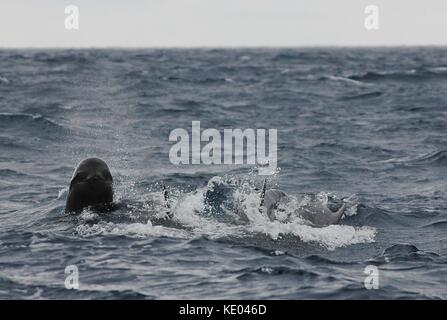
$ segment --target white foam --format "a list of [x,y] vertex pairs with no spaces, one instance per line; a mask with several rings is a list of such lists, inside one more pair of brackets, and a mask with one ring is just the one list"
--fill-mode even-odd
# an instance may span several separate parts
[[[294,216],[292,220],[288,214],[298,206],[303,204],[307,199],[300,203],[295,200],[290,202],[288,211],[278,212],[277,220],[271,222],[266,214],[259,210],[260,197],[258,193],[253,191],[248,193],[244,193],[244,183],[233,195],[233,201],[241,203],[241,208],[249,221],[244,225],[218,222],[210,217],[204,217],[199,214],[204,207],[204,195],[207,189],[202,189],[192,193],[184,195],[178,202],[174,212],[174,218],[182,224],[193,228],[194,232],[198,234],[204,234],[213,239],[228,236],[248,236],[261,233],[267,235],[274,240],[279,240],[284,236],[289,235],[296,236],[298,241],[316,243],[330,250],[354,244],[374,242],[377,229],[370,227],[356,227],[344,225],[333,225],[322,228],[313,227],[298,216]],[[357,214],[357,203],[350,196],[347,216]],[[209,187],[213,188],[216,182],[223,182],[223,178],[215,177],[210,180]],[[316,197],[327,202],[328,193],[321,193]]]
[[333,81],[339,81],[352,84],[358,86],[371,86],[371,84],[369,84],[356,80],[340,76],[327,75],[326,78]]
[[83,224],[77,226],[75,230],[78,235],[89,237],[89,236],[106,235],[116,235],[140,238],[155,237],[166,237],[186,239],[191,238],[191,234],[184,230],[164,227],[162,226],[153,226],[149,220],[147,223],[133,223],[129,224],[123,223],[101,222],[93,225]]
[[0,76],[0,83],[2,83],[6,84],[10,83],[9,79],[5,77]]
[[254,232],[260,232],[269,235],[272,239],[277,240],[281,239],[285,235],[293,235],[299,237],[300,240],[304,242],[312,242],[317,243],[329,250],[333,250],[339,247],[343,247],[354,244],[375,242],[374,241],[377,229],[369,227],[362,227],[358,228],[345,225],[332,225],[321,228],[316,228],[308,225],[296,223],[282,223],[275,221],[265,225],[252,225],[250,229]]
[[428,70],[434,73],[442,74],[443,73],[447,73],[447,67],[436,67],[432,68],[429,68]]

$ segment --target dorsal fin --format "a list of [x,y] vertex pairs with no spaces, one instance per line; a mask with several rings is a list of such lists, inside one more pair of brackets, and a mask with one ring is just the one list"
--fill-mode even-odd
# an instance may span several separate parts
[[264,178],[263,184],[260,196],[261,199],[260,204],[260,208],[262,208],[264,204],[266,188],[267,186],[267,180],[268,179]]
[[166,210],[167,208],[167,214],[169,218],[171,218],[173,217],[172,213],[170,209],[171,209],[169,201],[169,194],[168,190],[162,181],[161,184],[160,184],[164,199]]
[[335,214],[335,215],[337,218],[337,224],[341,219],[342,217],[345,212],[347,206],[345,202],[343,202],[342,206],[340,208]]

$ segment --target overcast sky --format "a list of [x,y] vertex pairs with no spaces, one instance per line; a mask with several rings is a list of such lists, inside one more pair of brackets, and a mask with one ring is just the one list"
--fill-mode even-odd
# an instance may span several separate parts
[[[0,47],[149,47],[252,46],[322,46],[405,45],[447,45],[447,0],[249,0],[26,0],[0,0]],[[364,28],[365,6],[373,4],[379,7],[379,30],[369,31]],[[79,8],[79,30],[69,31],[65,29],[65,7],[72,4]]]

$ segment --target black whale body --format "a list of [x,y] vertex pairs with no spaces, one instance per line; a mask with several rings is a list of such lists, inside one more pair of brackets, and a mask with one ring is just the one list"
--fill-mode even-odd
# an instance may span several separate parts
[[88,158],[81,162],[76,169],[71,180],[65,210],[66,213],[79,213],[84,209],[90,207],[99,210],[105,210],[110,207],[113,201],[113,178],[107,165],[103,160],[96,158]]

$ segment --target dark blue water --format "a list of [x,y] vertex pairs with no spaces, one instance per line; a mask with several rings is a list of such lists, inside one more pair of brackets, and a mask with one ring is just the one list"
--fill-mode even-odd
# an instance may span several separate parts
[[[447,48],[404,48],[394,49],[121,50],[0,51],[0,298],[237,298],[286,299],[309,298],[447,298]],[[252,166],[173,166],[169,160],[169,133],[176,128],[190,129],[192,121],[200,120],[202,128],[278,128],[278,174],[268,179],[268,186],[284,190],[299,203],[314,195],[324,200],[326,196],[349,197],[348,215],[338,225],[316,228],[294,221],[268,221],[257,209],[261,180]],[[64,216],[66,189],[75,166],[88,156],[100,157],[108,163],[114,177],[117,209],[105,216],[87,210],[77,216]],[[370,264],[379,269],[379,290],[367,290],[364,285],[365,269]],[[79,290],[66,290],[64,269],[73,264],[79,269]],[[164,182],[170,189],[174,219],[167,222],[159,182]]]

